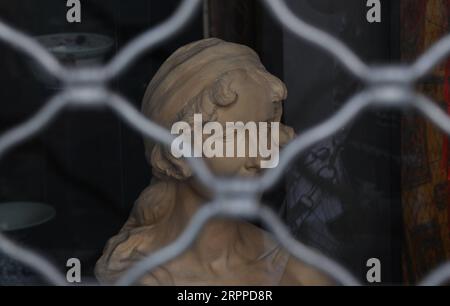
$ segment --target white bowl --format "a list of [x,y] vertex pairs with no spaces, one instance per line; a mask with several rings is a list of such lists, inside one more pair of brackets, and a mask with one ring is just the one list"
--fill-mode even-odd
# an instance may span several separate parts
[[[62,33],[60,34],[55,34],[36,36],[35,38],[40,44],[57,58],[62,64],[71,68],[79,68],[96,66],[101,65],[106,56],[112,49],[114,45],[114,40],[107,36],[90,33]],[[58,81],[41,69],[41,67],[32,62],[32,69],[34,74],[38,80],[43,82],[51,88],[57,88]]]
[[0,231],[10,232],[28,229],[46,223],[55,217],[56,213],[53,207],[45,204],[28,202],[12,202],[10,203],[0,203]]

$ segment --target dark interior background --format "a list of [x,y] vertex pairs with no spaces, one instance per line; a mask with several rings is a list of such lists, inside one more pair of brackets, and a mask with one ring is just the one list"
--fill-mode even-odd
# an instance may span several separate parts
[[[71,111],[61,116],[43,133],[11,152],[0,162],[0,202],[23,201],[43,202],[52,205],[57,210],[57,217],[47,224],[21,237],[22,241],[44,252],[63,270],[68,257],[81,258],[85,276],[89,277],[107,239],[117,232],[126,219],[135,200],[150,180],[151,172],[144,159],[142,139],[109,112]],[[321,177],[322,163],[307,165],[307,155],[296,164],[289,176],[267,195],[267,200],[278,209],[293,232],[302,240],[343,262],[364,280],[367,260],[372,257],[381,258],[383,265],[383,282],[401,282],[400,242],[401,238],[399,152],[399,115],[379,111],[360,118],[334,140],[320,143],[311,152],[327,150],[336,156],[338,180]],[[268,70],[286,82],[291,93],[285,107],[285,122],[301,132],[331,115],[353,93],[362,87],[328,55],[302,42],[280,27],[256,0],[209,0],[208,35],[246,44],[257,50]],[[55,0],[34,1],[16,0],[0,3],[0,15],[2,19],[32,35],[66,32],[94,32],[114,37],[116,51],[138,34],[168,17],[180,1],[173,0],[107,0],[83,1],[82,24],[67,24],[65,1]],[[366,60],[372,63],[385,62],[398,59],[398,8],[394,1],[383,1],[383,23],[370,25],[366,20],[365,1],[292,0],[287,2],[298,15],[341,38]],[[26,60],[8,47],[0,45],[0,56],[3,60],[3,67],[0,71],[2,109],[0,113],[0,131],[26,119],[44,104],[55,92],[36,80]],[[196,19],[176,37],[142,58],[111,86],[139,108],[146,86],[163,61],[178,47],[203,37],[203,20],[200,11]],[[316,206],[321,202],[341,209],[337,214],[316,219],[308,217],[318,212],[325,216],[330,208]],[[310,190],[315,190],[312,205],[301,200]],[[322,190],[318,185],[328,186],[330,190]],[[324,157],[323,162],[329,162],[329,157]]]
[[[332,137],[316,145],[303,155],[288,177],[288,187],[286,215],[287,222],[298,238],[337,259],[352,270],[362,281],[366,281],[367,262],[371,257],[381,260],[383,283],[402,283],[401,260],[402,221],[400,195],[400,113],[388,111],[371,111],[355,120],[349,126]],[[285,31],[283,40],[284,78],[291,93],[285,108],[287,123],[295,128],[300,135],[303,131],[329,117],[341,107],[353,95],[364,87],[335,60],[322,51],[312,47]],[[289,0],[290,8],[304,19],[340,39],[366,62],[373,65],[399,61],[399,1],[382,1],[382,23],[369,23],[366,18],[367,10],[366,1],[352,0],[341,1],[313,0],[300,1]]]
[[[151,171],[144,158],[144,149],[141,137],[122,123],[116,116],[107,111],[75,111],[65,111],[45,132],[8,154],[0,164],[0,202],[29,201],[47,203],[55,208],[57,214],[54,220],[25,236],[21,235],[22,242],[44,252],[63,270],[68,258],[75,257],[81,259],[85,277],[93,275],[93,267],[107,240],[118,231],[125,221],[134,202],[140,193],[150,183]],[[31,35],[39,35],[66,32],[89,32],[107,35],[115,39],[115,52],[137,35],[167,18],[180,3],[175,0],[135,0],[131,1],[115,0],[82,1],[82,24],[69,24],[66,20],[66,1],[56,0],[33,1],[27,0],[3,1],[0,5],[0,15],[2,19]],[[25,58],[2,44],[0,48],[0,55],[2,59],[0,100],[3,107],[0,113],[0,130],[5,130],[26,119],[42,106],[55,92],[36,80]],[[196,19],[175,38],[142,58],[110,86],[131,100],[136,108],[140,108],[140,104],[148,83],[166,58],[180,46],[203,37],[201,12]]]

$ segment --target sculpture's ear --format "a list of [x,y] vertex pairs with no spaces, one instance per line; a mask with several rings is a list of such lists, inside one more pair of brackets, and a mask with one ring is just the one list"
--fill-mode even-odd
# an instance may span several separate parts
[[153,168],[153,174],[158,177],[163,179],[168,177],[177,179],[178,180],[186,180],[192,177],[192,171],[185,159],[181,158],[180,159],[176,158],[171,154],[169,149],[164,148],[162,145],[158,144],[153,147],[151,158],[151,164]]

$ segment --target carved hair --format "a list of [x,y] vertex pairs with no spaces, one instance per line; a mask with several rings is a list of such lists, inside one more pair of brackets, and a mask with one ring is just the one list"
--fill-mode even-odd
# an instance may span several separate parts
[[[261,77],[273,88],[274,100],[280,102],[286,98],[287,92],[285,86],[281,81],[264,70],[258,69],[249,70],[247,69],[236,69],[222,74],[211,85],[207,87],[199,94],[191,99],[179,113],[173,123],[182,121],[194,126],[194,114],[202,114],[205,123],[213,121],[217,121],[217,110],[222,107],[229,107],[238,101],[239,93],[235,91],[232,85],[233,80],[236,74],[244,73],[253,78]],[[153,175],[161,179],[174,178],[178,180],[185,180],[191,177],[192,173],[189,167],[184,160],[175,158],[170,152],[170,149],[158,144],[147,146],[147,156],[150,156],[150,162],[153,169]],[[275,121],[281,118],[274,118]],[[279,115],[281,116],[281,106]]]

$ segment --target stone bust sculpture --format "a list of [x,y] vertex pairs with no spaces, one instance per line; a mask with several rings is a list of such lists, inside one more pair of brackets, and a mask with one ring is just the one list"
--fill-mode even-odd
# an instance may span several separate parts
[[[150,84],[144,97],[142,111],[149,118],[170,130],[175,122],[183,121],[192,123],[194,114],[202,114],[204,121],[231,122],[280,122],[282,114],[282,102],[287,96],[286,87],[281,81],[266,71],[255,52],[247,47],[214,39],[206,39],[180,48],[164,63]],[[174,260],[150,272],[138,281],[139,285],[322,285],[330,282],[321,274],[296,260],[278,246],[269,233],[247,222],[234,220],[214,220],[209,223],[189,250]],[[100,282],[107,284],[115,282],[127,269],[148,254],[156,251],[172,242],[181,234],[196,211],[208,201],[208,195],[196,183],[191,170],[184,158],[175,158],[169,149],[146,140],[146,156],[153,169],[153,179],[150,186],[140,195],[128,220],[119,233],[108,242],[96,266],[96,275]],[[261,172],[259,158],[215,158],[204,158],[212,172],[221,176],[255,176]],[[293,129],[281,125],[279,131],[280,147],[294,137]]]

